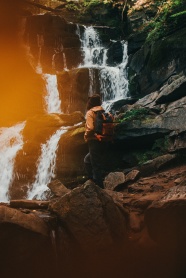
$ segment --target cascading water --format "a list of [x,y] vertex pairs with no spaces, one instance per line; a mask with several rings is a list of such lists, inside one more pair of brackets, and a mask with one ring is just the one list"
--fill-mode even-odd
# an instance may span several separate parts
[[9,189],[11,185],[13,180],[14,164],[16,156],[19,150],[21,150],[23,146],[23,141],[22,132],[24,128],[25,124],[26,123],[21,123],[14,126],[7,128],[1,128],[0,131],[0,201],[3,202],[8,202],[9,200]]
[[85,27],[85,30],[81,40],[82,48],[84,54],[84,58],[83,65],[81,66],[88,67],[105,66],[106,59],[106,52],[107,50],[102,46],[100,41],[99,36],[95,29],[91,26],[92,27]]
[[47,95],[45,96],[45,100],[47,108],[47,113],[62,113],[61,108],[61,101],[59,97],[59,94],[57,86],[57,79],[56,75],[44,74],[43,75],[43,76],[46,82]]
[[80,31],[77,26],[77,33],[80,37],[84,58],[83,62],[79,67],[89,67],[89,74],[90,84],[89,93],[90,97],[94,92],[95,84],[95,78],[94,73],[96,68],[99,72],[100,93],[102,96],[103,106],[108,106],[108,103],[111,102],[122,99],[127,97],[128,89],[127,71],[126,68],[128,60],[127,49],[127,44],[124,40],[120,42],[122,46],[123,54],[123,58],[122,63],[115,66],[108,66],[107,61],[108,57],[107,56],[108,49],[102,46],[102,44],[99,38],[98,32],[92,27],[85,27],[83,35],[80,35]]
[[29,190],[27,198],[30,199],[34,199],[32,198],[39,199],[45,199],[46,192],[48,189],[47,185],[50,183],[51,179],[55,177],[56,156],[56,153],[58,145],[60,138],[67,130],[67,128],[63,129],[65,128],[62,127],[54,133],[51,137],[46,143],[41,145],[41,155],[38,162],[38,166],[35,181],[31,187],[31,189]]
[[[41,64],[41,56],[42,48],[44,45],[44,39],[43,35],[39,35],[38,33],[37,37],[38,53],[38,58],[37,62],[36,71],[38,74],[41,74],[46,83],[46,94],[45,98],[46,112],[49,113],[62,113],[61,108],[61,100],[60,100],[58,88],[57,83],[57,79],[56,75],[50,74],[44,74],[43,71]],[[55,68],[54,57],[55,56],[54,54],[52,61],[52,68]]]

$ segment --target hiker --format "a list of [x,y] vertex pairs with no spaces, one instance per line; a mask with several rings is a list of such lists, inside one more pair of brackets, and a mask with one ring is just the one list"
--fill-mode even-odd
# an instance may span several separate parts
[[[100,128],[99,124],[102,118],[102,117],[106,120],[106,116],[110,117],[109,113],[106,113],[101,105],[101,99],[100,95],[96,94],[95,94],[89,98],[87,104],[86,122],[85,129],[85,133],[84,137],[86,142],[88,143],[89,153],[85,156],[84,161],[86,170],[88,174],[89,179],[94,180],[95,184],[102,188],[104,188],[103,184],[101,168],[101,160],[105,146],[105,144],[103,144],[104,139],[107,137],[106,134],[102,134],[102,131],[99,132]],[[110,121],[113,122],[113,118],[110,118]],[[106,131],[102,126],[101,129],[103,128],[104,132]],[[103,117],[104,112],[105,114]]]

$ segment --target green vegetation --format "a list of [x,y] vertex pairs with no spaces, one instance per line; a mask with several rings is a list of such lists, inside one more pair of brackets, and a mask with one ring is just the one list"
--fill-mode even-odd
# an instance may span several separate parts
[[186,15],[186,11],[184,11],[171,15],[171,18],[180,17],[178,16]]
[[136,152],[135,151],[135,155],[138,161],[138,164],[141,165],[148,161],[149,160],[151,160],[166,153],[168,153],[167,152],[169,148],[169,140],[168,136],[164,136],[166,137],[162,138],[155,140],[155,141],[151,149],[152,150],[143,150]]
[[183,11],[185,7],[184,0],[170,0],[168,1],[157,1],[156,6],[157,4],[158,11],[154,19],[145,27],[148,32],[149,30],[149,34],[147,38],[147,41],[154,41],[162,37],[167,35],[180,26],[180,22],[179,18],[186,15],[186,11]]
[[134,119],[140,120],[144,119],[145,116],[149,113],[148,109],[144,108],[140,108],[136,109],[132,109],[121,115],[121,119],[120,117],[118,120],[121,124],[122,122],[136,120]]
[[65,8],[69,11],[74,13],[77,17],[79,21],[79,22],[92,24],[105,26],[114,27],[120,27],[122,24],[122,6],[120,2],[112,0],[85,0],[76,2],[69,0],[70,1],[66,1],[66,3]]

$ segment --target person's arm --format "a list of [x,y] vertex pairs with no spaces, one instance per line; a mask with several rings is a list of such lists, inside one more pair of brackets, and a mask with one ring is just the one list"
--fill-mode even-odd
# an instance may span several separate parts
[[84,137],[86,141],[87,139],[87,138],[95,136],[94,135],[94,112],[90,110],[89,110],[86,115],[86,125],[85,135]]

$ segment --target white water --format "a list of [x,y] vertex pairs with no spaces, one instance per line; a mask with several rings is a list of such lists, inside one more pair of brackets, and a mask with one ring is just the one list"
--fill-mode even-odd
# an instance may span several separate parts
[[21,150],[23,146],[23,142],[22,131],[24,129],[25,123],[21,123],[14,126],[7,128],[0,128],[0,201],[3,202],[8,202],[9,200],[9,194],[8,196],[9,189],[13,181],[14,164],[16,156],[19,150]]
[[43,78],[45,79],[46,83],[47,94],[45,97],[46,106],[47,110],[47,113],[62,113],[61,108],[61,101],[59,97],[59,93],[57,85],[57,79],[56,75],[47,74],[43,74]]
[[[47,93],[44,99],[45,100],[46,110],[47,113],[62,113],[61,110],[61,100],[60,100],[58,88],[57,83],[57,79],[56,75],[48,74],[43,74],[43,72],[41,64],[41,54],[42,48],[44,44],[44,39],[42,35],[37,35],[37,42],[39,50],[36,71],[39,74],[41,74],[46,83],[46,93]],[[54,56],[53,54],[52,61],[52,68],[55,68]]]
[[107,51],[109,50],[102,46],[102,43],[99,38],[98,32],[92,27],[85,27],[84,34],[80,36],[80,31],[77,26],[77,33],[80,37],[84,56],[83,64],[78,67],[89,67],[89,76],[90,82],[89,95],[91,96],[95,91],[95,82],[94,69],[98,69],[99,71],[100,93],[102,97],[104,107],[108,107],[108,105],[114,101],[126,98],[127,97],[128,89],[127,70],[126,68],[128,60],[127,48],[127,44],[125,41],[121,41],[123,52],[123,59],[121,63],[113,67],[107,65]]
[[65,129],[62,127],[54,133],[51,137],[46,143],[41,145],[41,155],[38,161],[38,166],[35,181],[32,185],[31,188],[28,193],[27,199],[45,199],[46,193],[48,189],[47,185],[50,183],[51,179],[55,177],[56,158],[56,154],[58,145],[61,135],[65,133],[67,130],[67,126]]

